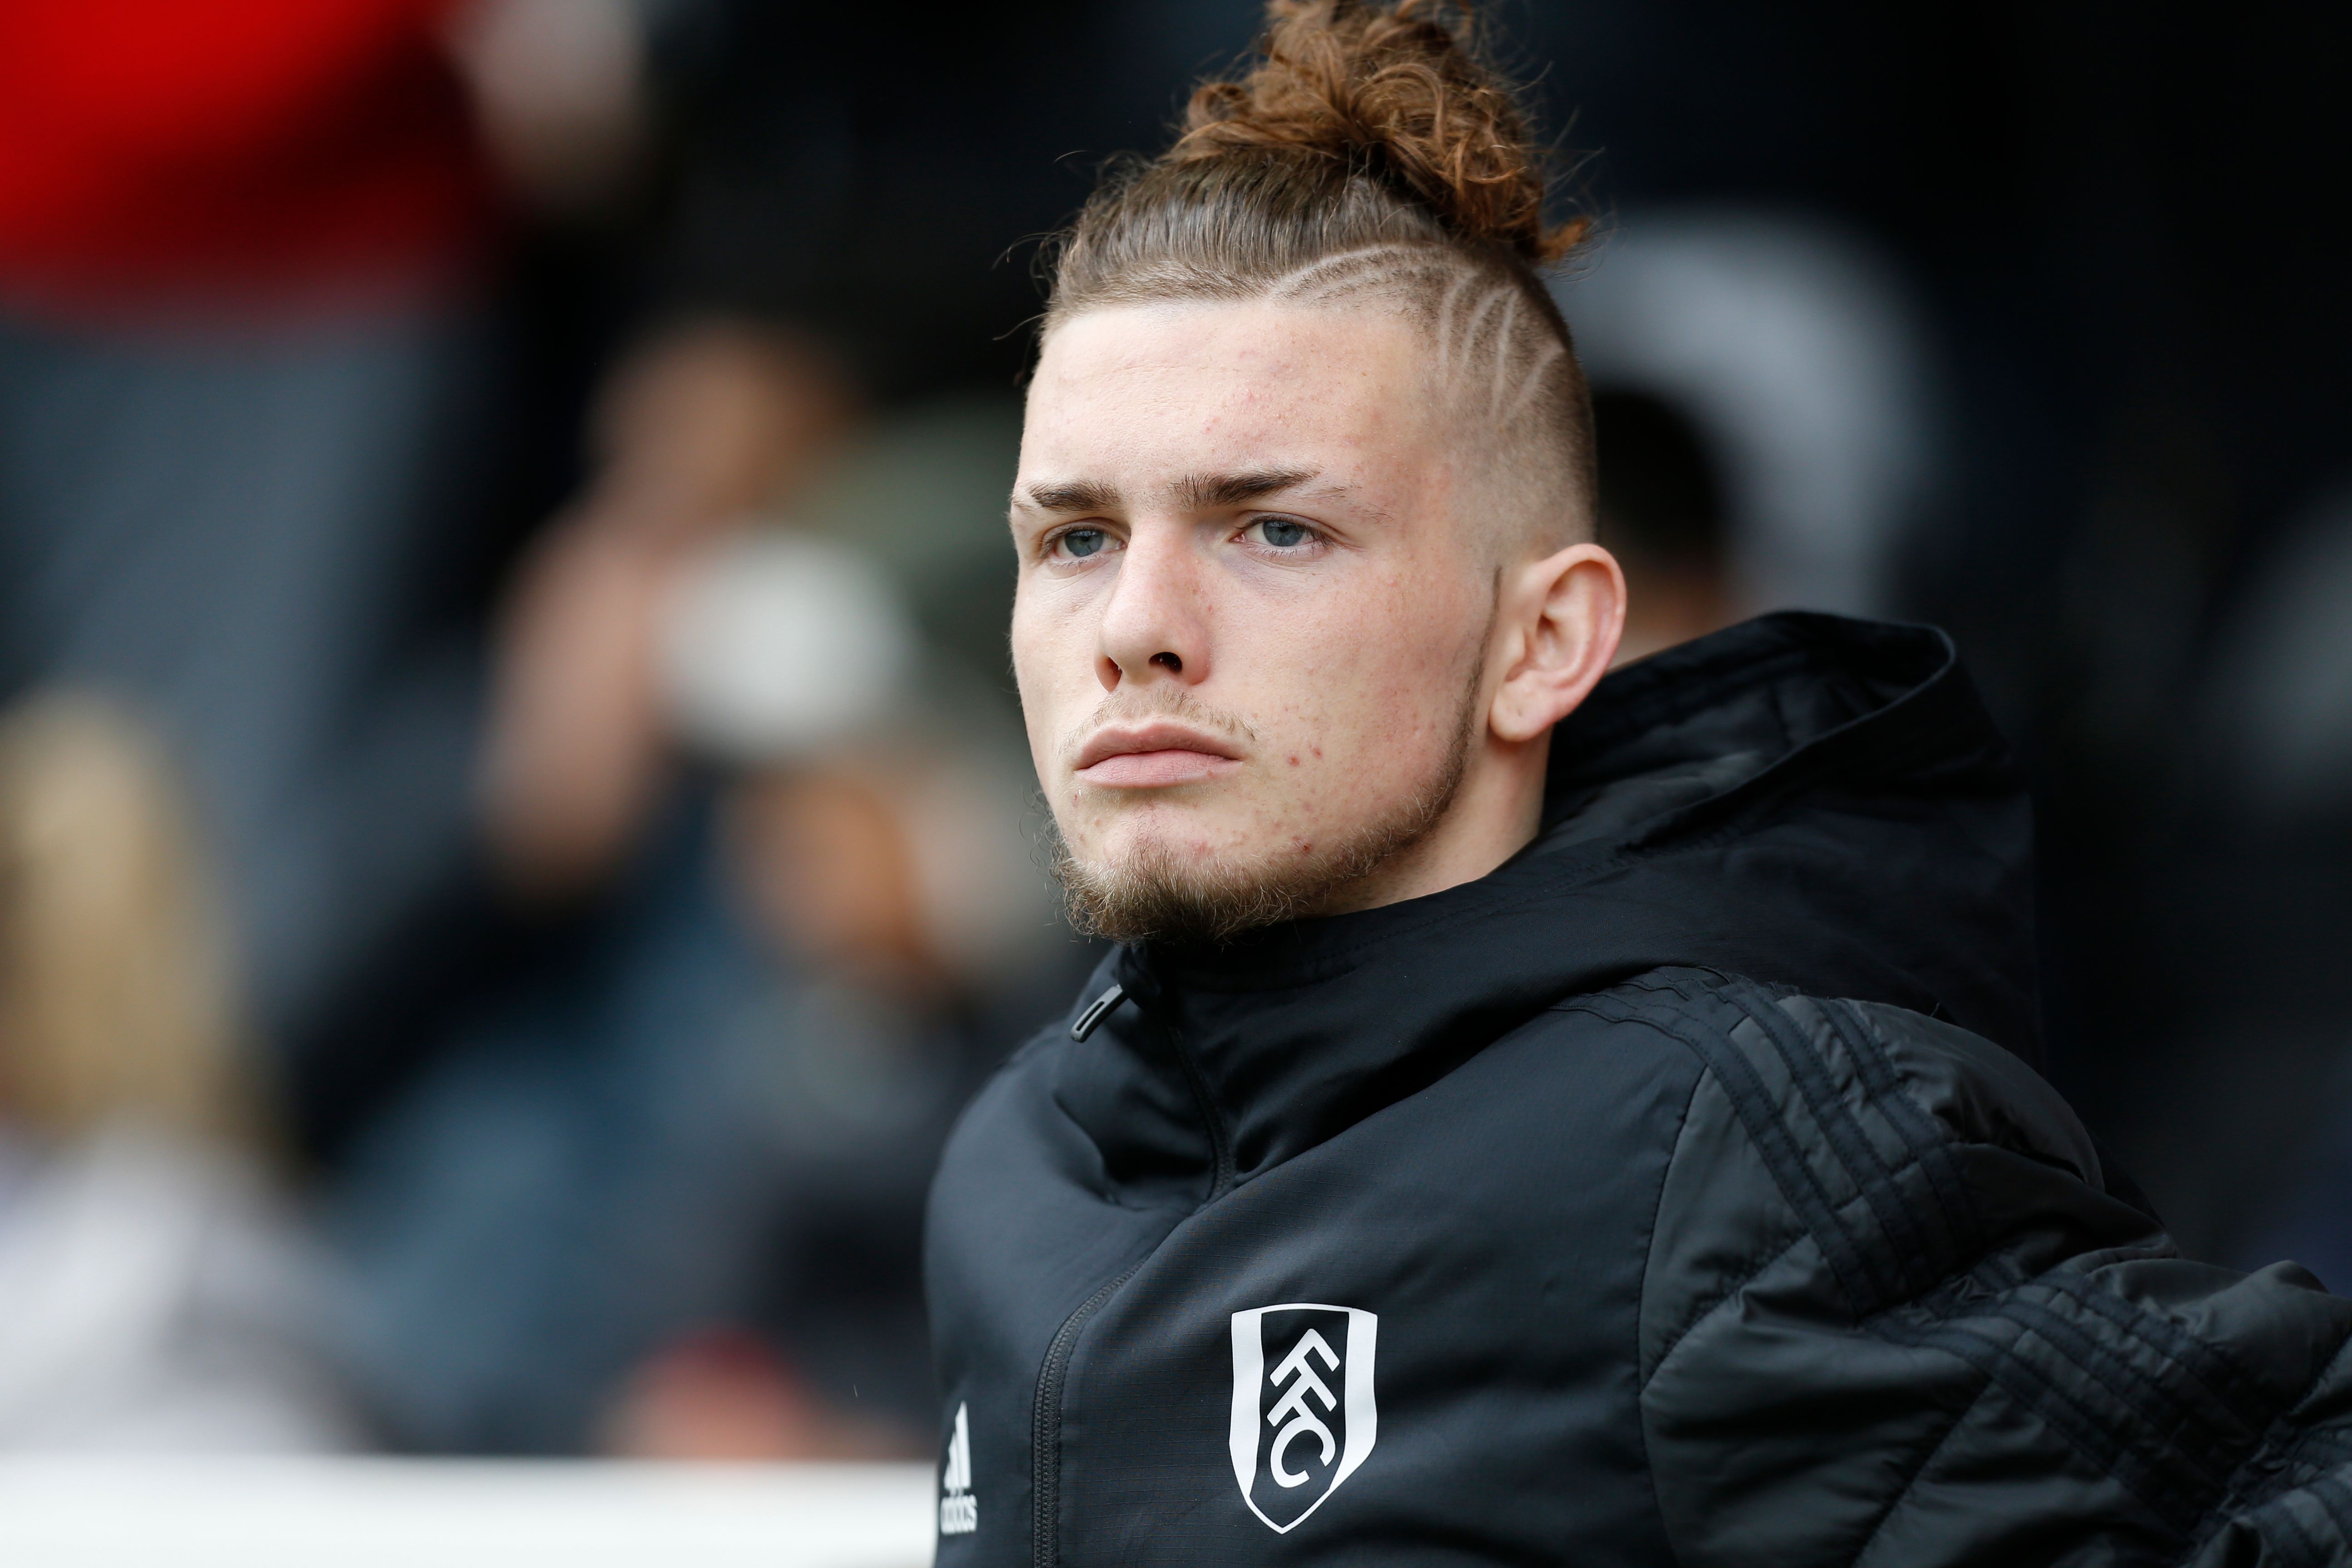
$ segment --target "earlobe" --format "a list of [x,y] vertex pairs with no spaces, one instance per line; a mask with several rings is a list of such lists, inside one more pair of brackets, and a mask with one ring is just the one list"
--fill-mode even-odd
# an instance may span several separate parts
[[1516,746],[1537,739],[1574,710],[1608,670],[1622,631],[1627,599],[1623,575],[1613,557],[1598,545],[1583,542],[1521,568],[1517,582],[1507,595],[1507,612],[1517,619],[1517,656],[1496,691],[1490,709],[1490,727],[1496,740]]

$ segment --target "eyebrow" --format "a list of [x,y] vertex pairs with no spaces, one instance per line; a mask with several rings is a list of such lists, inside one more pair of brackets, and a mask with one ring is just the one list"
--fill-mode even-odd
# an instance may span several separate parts
[[1172,487],[1177,497],[1192,510],[1206,510],[1235,506],[1302,485],[1317,476],[1313,469],[1269,469],[1219,475],[1190,475]]
[[[1316,469],[1267,469],[1186,476],[1169,488],[1176,500],[1191,510],[1209,510],[1235,506],[1298,487],[1318,477]],[[1120,492],[1113,486],[1095,480],[1076,479],[1059,481],[1041,481],[1024,488],[1024,495],[1034,507],[1046,512],[1066,514],[1117,510],[1121,503]]]
[[1119,496],[1116,488],[1096,481],[1080,479],[1056,482],[1039,482],[1026,487],[1025,496],[1035,508],[1048,512],[1066,513],[1114,510],[1118,507]]

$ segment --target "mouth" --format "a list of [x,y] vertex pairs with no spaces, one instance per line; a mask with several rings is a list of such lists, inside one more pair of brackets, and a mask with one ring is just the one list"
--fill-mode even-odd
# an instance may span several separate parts
[[1206,781],[1240,766],[1236,747],[1212,733],[1182,724],[1161,721],[1136,725],[1108,725],[1097,731],[1079,751],[1076,762],[1076,777],[1088,784],[1114,788],[1158,788]]

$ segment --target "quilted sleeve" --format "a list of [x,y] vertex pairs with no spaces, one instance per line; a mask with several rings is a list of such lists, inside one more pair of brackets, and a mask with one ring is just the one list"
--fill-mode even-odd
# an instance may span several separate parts
[[1644,1280],[1637,1342],[1645,1439],[1668,1532],[1682,1564],[2000,1565],[2029,1563],[2352,1564],[2352,1307],[2291,1264],[2244,1276],[2181,1259],[2152,1217],[2107,1191],[2093,1143],[2057,1093],[2021,1062],[1975,1036],[1900,1009],[1779,994],[1745,981],[1688,972],[1623,988],[1585,1005],[1673,1036],[1706,1062],[1661,1193]]

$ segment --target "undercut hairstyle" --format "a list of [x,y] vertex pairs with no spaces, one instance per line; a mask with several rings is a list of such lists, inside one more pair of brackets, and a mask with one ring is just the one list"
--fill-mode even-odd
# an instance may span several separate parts
[[1585,237],[1590,220],[1547,223],[1545,158],[1513,91],[1478,49],[1472,10],[1450,0],[1406,0],[1389,7],[1351,0],[1272,0],[1255,58],[1237,79],[1208,81],[1192,94],[1180,138],[1160,157],[1117,164],[1052,251],[1045,332],[1088,309],[1165,301],[1265,301],[1393,310],[1428,340],[1433,387],[1486,444],[1496,470],[1541,543],[1591,538],[1594,489],[1591,403],[1569,331],[1541,275]]

